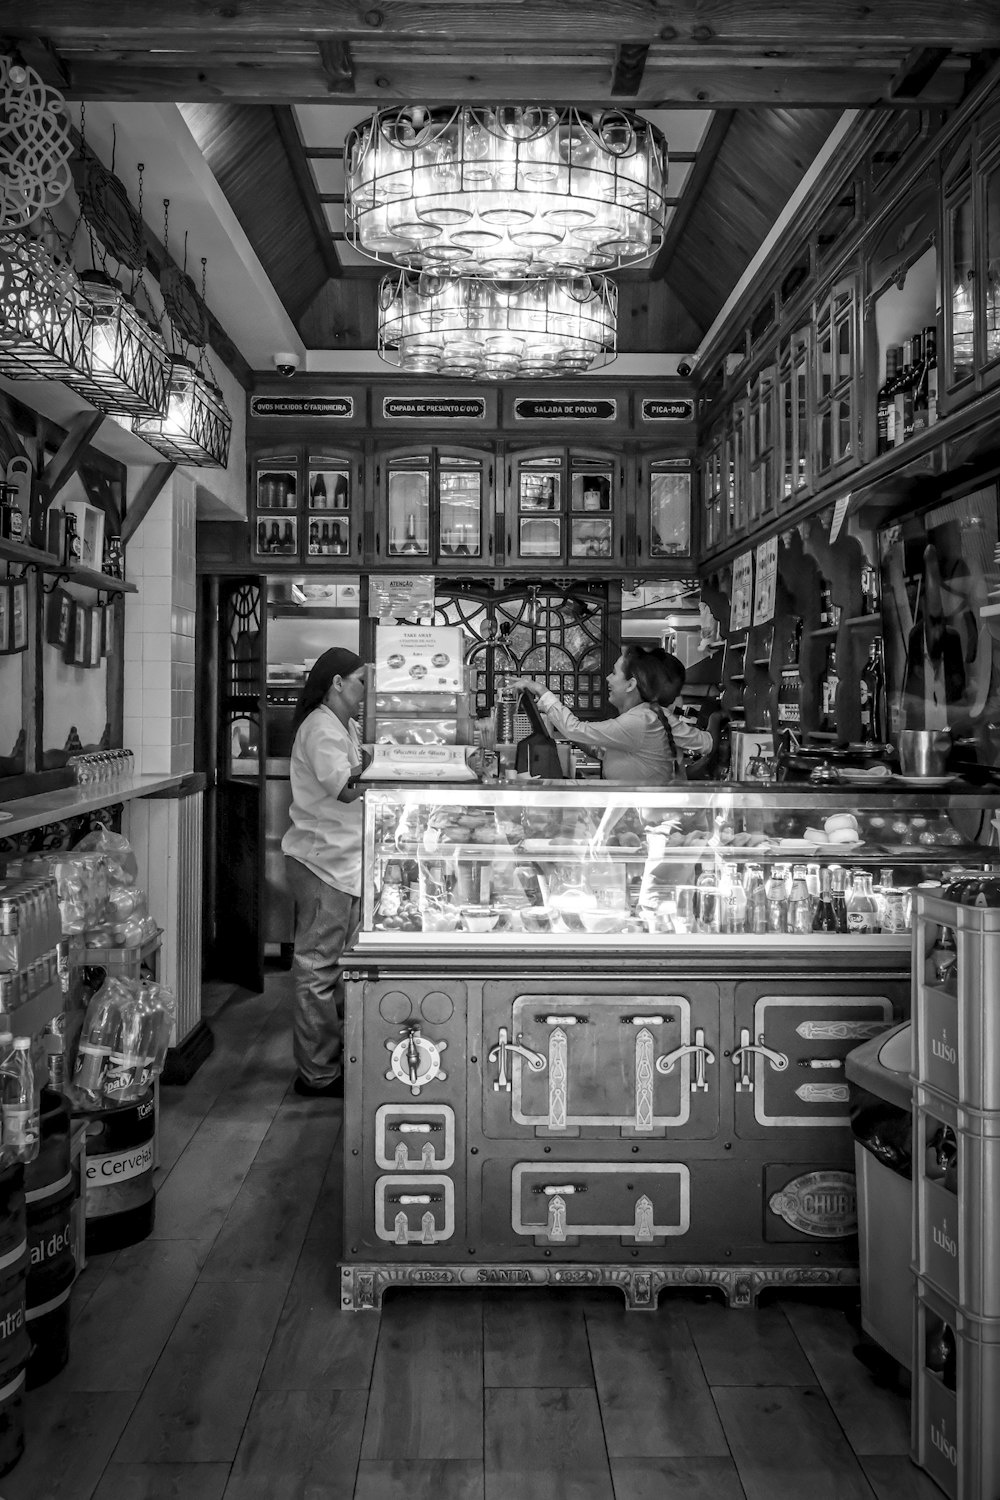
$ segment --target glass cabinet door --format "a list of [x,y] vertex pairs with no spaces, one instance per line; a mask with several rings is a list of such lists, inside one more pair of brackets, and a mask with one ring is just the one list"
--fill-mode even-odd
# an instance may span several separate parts
[[644,457],[640,460],[638,495],[637,537],[638,559],[642,562],[657,562],[691,557],[692,485],[692,465],[690,459],[674,457]]
[[809,480],[808,362],[809,354],[809,329],[801,328],[793,333],[781,350],[778,407],[780,465],[780,505],[794,504],[807,488]]
[[722,538],[722,436],[717,432],[709,441],[702,464],[702,493],[701,516],[702,525],[701,548],[706,551],[721,544]]
[[975,263],[973,207],[970,160],[967,156],[953,167],[951,180],[946,189],[945,220],[945,347],[946,359],[945,382],[949,390],[961,386],[975,375]]
[[775,366],[767,366],[759,372],[752,384],[750,401],[749,452],[749,518],[752,525],[768,517],[775,510]]
[[983,169],[983,207],[985,264],[983,281],[984,295],[984,364],[988,367],[1000,362],[1000,155],[996,155],[990,165]]
[[492,536],[484,525],[484,508],[492,499],[492,458],[486,453],[470,450],[436,448],[390,452],[377,464],[377,487],[380,491],[380,509],[375,531],[375,557],[398,564],[441,567],[451,573],[465,568],[480,569],[487,556],[492,556]]
[[611,458],[571,453],[569,463],[569,556],[574,561],[585,559],[610,559],[612,555],[614,527],[614,473]]
[[319,449],[314,445],[307,450],[305,471],[306,505],[306,557],[314,558],[346,557],[352,553],[352,538],[359,536],[358,519],[362,509],[359,478],[360,472],[357,459],[334,450]]
[[523,452],[512,456],[508,464],[507,535],[507,562],[519,567],[542,569],[569,562],[583,571],[600,569],[615,555],[617,535],[623,535],[620,513],[622,486],[621,459],[607,453],[579,449],[549,448]]
[[430,533],[431,454],[423,453],[388,459],[386,463],[386,504],[384,552],[389,559],[428,560],[431,554]]
[[300,454],[295,448],[260,452],[253,457],[251,482],[253,500],[252,535],[252,555],[257,559],[298,561],[299,555],[298,511],[300,488]]
[[516,506],[514,552],[518,561],[561,560],[564,552],[564,527],[563,462],[560,454],[546,454],[520,460],[517,465],[514,495]]
[[819,305],[816,317],[816,342],[813,385],[816,408],[817,441],[813,450],[817,476],[823,476],[837,469],[857,462],[855,379],[857,288],[855,277],[848,277],[835,284],[828,295]]

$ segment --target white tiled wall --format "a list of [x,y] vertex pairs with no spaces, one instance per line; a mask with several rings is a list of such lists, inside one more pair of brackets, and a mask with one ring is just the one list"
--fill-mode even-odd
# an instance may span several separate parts
[[[194,655],[196,595],[195,566],[196,533],[194,480],[189,472],[178,468],[161,491],[126,548],[126,577],[137,586],[138,594],[126,594],[124,710],[124,744],[135,752],[136,772],[147,774],[188,772],[193,768],[195,669]],[[130,473],[130,489],[138,486]]]

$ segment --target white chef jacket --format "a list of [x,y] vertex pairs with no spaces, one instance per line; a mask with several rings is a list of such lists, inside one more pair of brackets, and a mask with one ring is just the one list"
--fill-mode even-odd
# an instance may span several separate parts
[[353,719],[346,727],[330,707],[322,703],[308,715],[295,734],[290,763],[292,801],[290,810],[292,825],[282,839],[282,852],[298,860],[328,884],[352,896],[361,896],[362,798],[347,803],[337,800],[350,779],[359,773],[363,765],[359,725]]

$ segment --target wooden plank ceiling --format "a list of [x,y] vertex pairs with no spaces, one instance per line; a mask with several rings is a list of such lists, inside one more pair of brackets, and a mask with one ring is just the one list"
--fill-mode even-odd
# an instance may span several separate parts
[[533,100],[631,108],[670,119],[672,210],[663,249],[651,264],[620,274],[620,351],[691,350],[700,341],[844,110],[955,106],[1000,52],[999,0],[879,0],[879,4],[786,0],[740,5],[728,0],[510,0],[497,4],[376,0],[369,6],[338,0],[163,0],[144,8],[129,0],[33,0],[31,7],[0,0],[0,44],[21,54],[71,100],[170,101],[182,105],[187,122],[308,348],[374,348],[375,284],[382,268],[364,262],[342,242],[342,122],[395,102]]

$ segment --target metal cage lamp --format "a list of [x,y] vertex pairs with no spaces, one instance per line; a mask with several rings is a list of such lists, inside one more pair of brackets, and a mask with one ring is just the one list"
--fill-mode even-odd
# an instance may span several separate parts
[[179,465],[200,467],[225,466],[228,461],[232,421],[221,392],[187,359],[174,355],[170,366],[166,410],[161,416],[133,420],[132,430],[166,458]]
[[516,281],[451,277],[406,272],[381,282],[379,301],[379,354],[382,359],[411,374],[428,374],[471,379],[531,378],[580,374],[614,360],[616,347],[617,287],[602,276]]
[[88,306],[89,318],[86,332],[84,371],[65,382],[99,409],[138,417],[159,418],[165,412],[170,358],[160,331],[141,315],[118,281],[97,270],[81,272],[80,284]]
[[377,112],[354,129],[345,145],[345,210],[347,239],[363,254],[410,269],[496,277],[563,276],[611,270],[655,255],[663,239],[668,150],[662,133],[646,119],[620,110],[593,112],[573,107],[533,105],[462,106],[439,108],[409,105]]
[[44,240],[16,231],[0,233],[0,373],[13,379],[69,381],[79,377],[85,366],[84,342],[88,324],[87,307],[76,274],[68,260],[60,258]]

